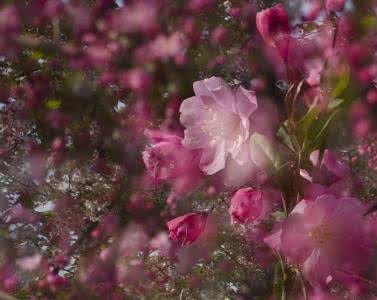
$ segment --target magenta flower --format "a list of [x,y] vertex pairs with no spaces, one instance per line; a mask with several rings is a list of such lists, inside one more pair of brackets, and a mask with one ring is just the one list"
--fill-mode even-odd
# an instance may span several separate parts
[[343,10],[345,5],[345,0],[326,0],[326,10],[329,12],[339,12]]
[[127,88],[139,94],[146,94],[148,91],[151,85],[151,79],[149,75],[146,71],[141,68],[136,68],[128,70],[126,73],[121,74],[119,81],[120,81],[120,85],[125,88]]
[[204,230],[206,225],[207,218],[207,214],[203,213],[191,213],[178,217],[166,223],[169,230],[169,239],[179,242],[183,246],[188,245],[192,243],[197,240]]
[[307,177],[305,176],[308,181],[304,183],[304,191],[305,199],[313,199],[323,194],[331,194],[340,197],[351,196],[353,191],[358,188],[360,184],[357,177],[353,176],[350,168],[344,163],[338,160],[334,154],[330,150],[326,149],[324,153],[321,161],[319,161],[319,151],[317,150],[310,155],[310,159],[314,167],[312,172],[312,176]]
[[110,22],[113,28],[118,31],[126,33],[142,32],[143,33],[148,34],[155,31],[158,27],[158,9],[157,2],[155,1],[139,0],[141,1],[134,1],[124,6],[120,9],[115,11],[110,17]]
[[316,289],[310,294],[309,299],[312,300],[339,300],[343,299],[341,297],[337,295],[331,294],[323,290],[319,289]]
[[266,238],[265,242],[271,247],[283,253],[287,258],[289,262],[300,266],[305,277],[313,286],[324,286],[343,272],[351,272],[356,274],[366,270],[371,259],[372,249],[371,239],[367,235],[366,224],[363,218],[365,207],[358,199],[347,197],[336,198],[332,195],[324,195],[313,201],[302,200],[293,210],[287,219]]
[[148,138],[152,141],[152,145],[143,152],[143,159],[148,172],[153,179],[157,181],[166,180],[172,181],[174,191],[179,193],[188,191],[198,184],[201,179],[201,173],[197,164],[197,157],[195,152],[182,146],[182,138],[174,134],[157,130],[146,130],[145,133]]
[[182,102],[180,109],[180,120],[185,128],[183,145],[190,149],[198,149],[202,150],[200,162],[200,169],[210,176],[226,168],[227,159],[231,159],[240,167],[250,164],[248,145],[248,141],[251,133],[250,122],[250,118],[257,108],[257,100],[254,92],[247,90],[240,86],[232,90],[221,78],[215,77],[210,78],[199,81],[193,83],[195,96],[187,99]]
[[282,4],[278,4],[272,7],[261,11],[257,13],[256,18],[256,25],[259,32],[266,44],[270,46],[275,46],[276,39],[282,35],[289,34],[290,30],[288,14],[287,14],[283,5]]
[[267,217],[271,212],[274,205],[279,199],[279,192],[272,190],[255,190],[251,188],[242,188],[235,193],[231,200],[231,204],[229,210],[231,217],[232,223],[239,223],[241,224],[254,223],[263,219]]

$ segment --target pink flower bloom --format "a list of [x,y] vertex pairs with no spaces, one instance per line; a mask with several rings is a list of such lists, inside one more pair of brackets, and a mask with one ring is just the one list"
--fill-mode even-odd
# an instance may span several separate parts
[[250,118],[257,108],[257,100],[254,92],[247,90],[242,87],[232,89],[220,78],[216,77],[212,77],[201,81],[194,82],[194,88],[195,96],[187,99],[182,102],[180,109],[180,120],[185,128],[183,145],[190,149],[198,149],[202,150],[200,162],[200,167],[206,174],[211,175],[225,169],[228,159],[234,160],[228,164],[234,163],[241,168],[251,163],[249,158],[248,143],[251,132]]
[[265,189],[266,190],[255,190],[251,188],[242,188],[235,193],[231,200],[231,204],[229,210],[231,217],[232,223],[239,223],[241,224],[254,223],[263,219],[267,217],[271,212],[274,205],[278,202],[279,198],[279,194],[277,191]]
[[188,245],[192,243],[197,240],[204,230],[206,225],[208,215],[205,213],[190,213],[185,215],[178,217],[166,223],[169,230],[169,238],[172,240],[177,241],[183,246]]
[[11,208],[9,209],[6,220],[5,221],[10,224],[15,223],[28,223],[32,224],[38,221],[38,216],[28,209],[23,207],[21,204],[16,204]]
[[305,176],[306,181],[304,184],[304,193],[306,199],[314,199],[323,194],[331,194],[338,197],[351,196],[353,191],[359,187],[360,183],[352,173],[350,168],[344,163],[340,162],[330,150],[326,149],[324,153],[321,161],[319,161],[319,151],[317,150],[310,155],[310,159],[314,167],[312,172],[312,176]]
[[134,68],[121,75],[119,80],[122,87],[127,88],[139,94],[146,94],[148,91],[151,85],[151,79],[149,75],[146,71],[141,68]]
[[275,41],[279,36],[288,34],[290,32],[289,19],[284,7],[282,4],[278,4],[272,7],[261,11],[257,13],[256,18],[256,25],[259,32],[265,42],[270,46],[275,47]]
[[220,25],[213,30],[211,34],[211,43],[215,45],[221,44],[225,42],[228,38],[229,37],[229,33],[227,29],[224,26]]
[[301,18],[306,21],[313,21],[316,19],[317,19],[321,12],[322,6],[322,1],[320,0],[313,0],[309,2],[303,2],[301,6]]
[[326,0],[326,10],[329,12],[339,12],[343,10],[344,9],[345,1],[346,0]]
[[201,173],[197,165],[197,160],[195,152],[182,146],[182,138],[174,134],[156,130],[146,130],[145,133],[148,138],[152,141],[152,145],[143,152],[143,159],[147,169],[152,178],[157,181],[164,180],[171,180],[173,183],[173,188],[175,192],[181,193],[188,191],[198,184],[201,178]]
[[363,218],[365,207],[358,199],[346,197],[337,198],[332,195],[324,195],[313,201],[302,200],[293,210],[287,219],[265,241],[269,246],[282,252],[287,258],[290,263],[299,264],[306,279],[314,286],[324,286],[340,272],[351,272],[356,274],[367,269],[371,258],[372,250],[371,239],[367,236],[366,223]]
[[332,294],[329,293],[320,289],[315,289],[309,296],[309,300],[340,300],[343,299],[339,296]]
[[135,50],[134,55],[136,60],[140,62],[150,61],[157,60],[161,60],[174,59],[175,63],[178,64],[179,60],[184,56],[186,47],[188,42],[184,35],[178,32],[174,32],[169,35],[165,35],[161,34],[157,36],[154,40],[141,46]]
[[17,260],[16,262],[17,264],[22,270],[27,271],[32,271],[38,268],[41,263],[42,259],[42,256],[39,254],[37,253],[30,256],[23,257]]
[[186,40],[182,34],[178,32],[175,32],[168,36],[163,35],[159,35],[150,45],[150,51],[151,51],[150,55],[154,58],[163,58],[176,57],[176,56],[184,53],[186,44]]
[[157,1],[140,0],[138,1],[132,1],[131,3],[124,6],[120,9],[115,11],[110,20],[113,28],[118,31],[128,33],[141,32],[147,34],[155,31],[158,27],[158,8]]
[[200,12],[212,6],[214,1],[212,0],[190,0],[187,5],[187,9],[193,12]]

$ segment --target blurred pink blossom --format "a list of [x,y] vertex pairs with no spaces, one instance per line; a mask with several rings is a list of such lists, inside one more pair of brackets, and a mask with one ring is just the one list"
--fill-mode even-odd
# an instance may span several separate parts
[[371,239],[367,237],[366,223],[363,217],[366,208],[357,198],[342,197],[338,198],[332,195],[323,195],[312,201],[303,200],[296,205],[287,219],[264,241],[271,247],[282,252],[287,258],[290,263],[299,264],[306,279],[314,286],[326,286],[329,278],[335,278],[337,273],[346,271],[356,273],[362,272],[368,269],[372,253],[372,246]]
[[152,143],[143,153],[143,160],[150,175],[155,181],[170,180],[173,185],[173,190],[178,193],[182,193],[190,191],[191,189],[199,184],[201,180],[201,173],[198,167],[197,161],[198,161],[196,152],[182,146],[182,138],[172,133],[156,130],[146,130],[145,133]]
[[332,12],[339,12],[343,10],[345,5],[345,0],[326,0],[326,9],[329,13]]
[[306,199],[314,199],[323,194],[332,194],[339,197],[344,196],[350,196],[359,188],[361,184],[358,179],[358,178],[353,175],[349,166],[338,160],[334,154],[330,150],[326,149],[323,154],[322,160],[320,161],[319,150],[313,151],[310,157],[310,161],[312,162],[313,166],[312,174],[310,175],[303,170],[301,176],[307,180],[304,183],[304,194]]

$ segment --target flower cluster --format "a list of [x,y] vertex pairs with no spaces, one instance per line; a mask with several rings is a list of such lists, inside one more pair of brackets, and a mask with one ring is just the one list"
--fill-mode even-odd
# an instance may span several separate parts
[[0,299],[58,300],[63,299],[235,299],[239,300],[278,299],[326,300],[335,299],[376,300],[377,181],[376,110],[377,98],[377,0],[317,0],[305,1],[283,0],[198,0],[176,1],[154,0],[37,0],[33,1],[2,1],[0,7]]

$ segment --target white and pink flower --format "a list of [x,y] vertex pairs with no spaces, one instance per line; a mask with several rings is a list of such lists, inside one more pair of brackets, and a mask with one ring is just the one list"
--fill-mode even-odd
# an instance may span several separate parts
[[201,150],[201,156],[199,165],[202,171],[208,175],[212,175],[222,171],[225,177],[225,181],[227,185],[238,185],[243,183],[255,174],[257,168],[251,159],[249,151],[249,141],[251,134],[255,132],[255,126],[253,126],[251,120],[258,107],[255,92],[239,86],[233,89],[220,78],[216,77],[212,77],[201,81],[196,81],[193,85],[195,94],[196,95],[183,101],[180,108],[180,121],[185,128],[184,137],[182,144],[189,149],[197,149]]

